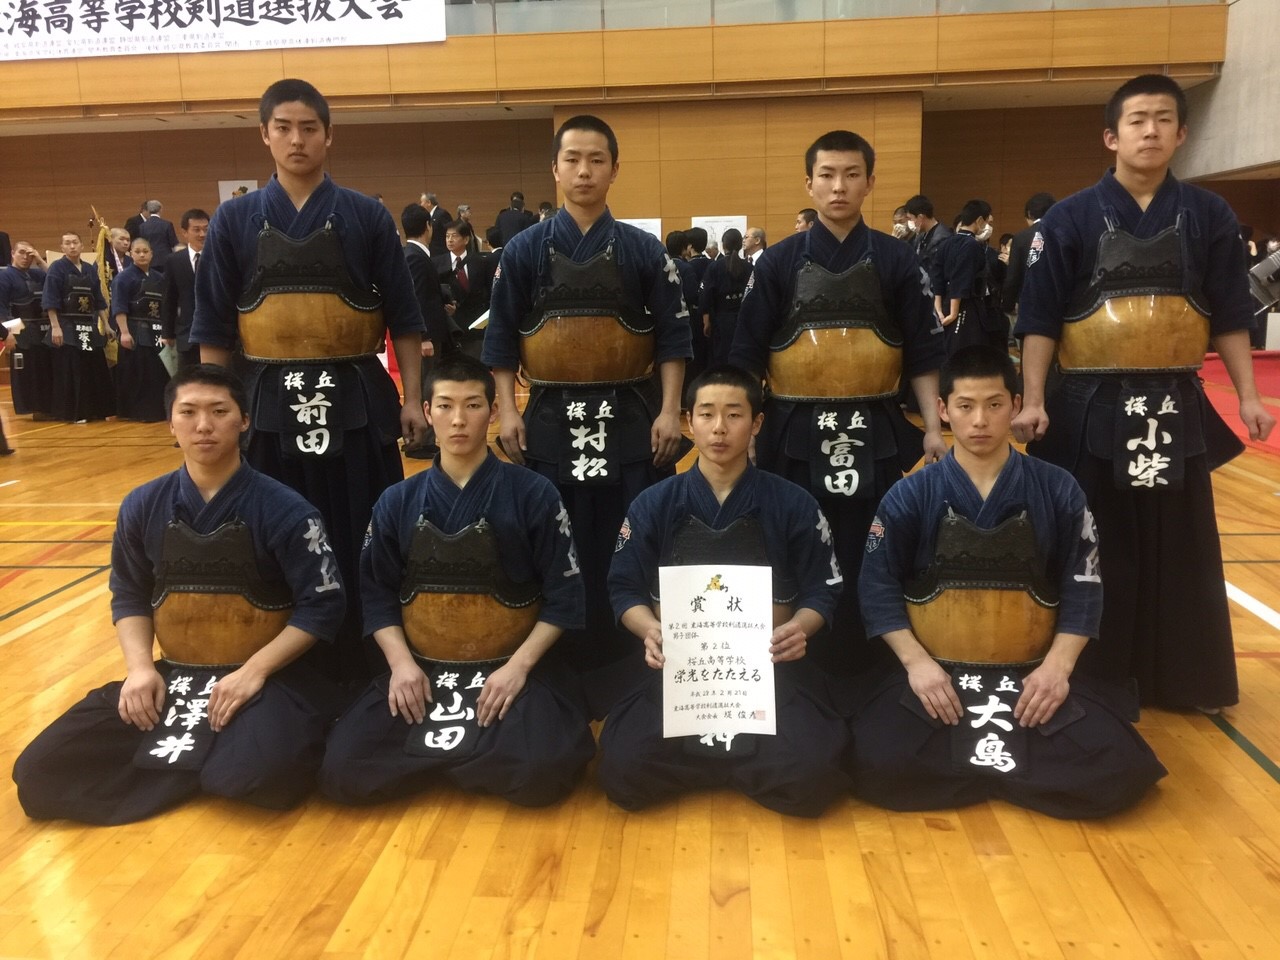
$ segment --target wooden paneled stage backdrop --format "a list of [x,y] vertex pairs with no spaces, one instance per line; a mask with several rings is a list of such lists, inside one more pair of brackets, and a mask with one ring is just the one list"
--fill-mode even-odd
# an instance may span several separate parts
[[1140,726],[1171,773],[1134,811],[1102,822],[1060,822],[999,803],[926,814],[890,814],[848,798],[815,822],[782,818],[730,793],[703,794],[636,815],[612,807],[589,778],[561,806],[532,811],[442,788],[414,801],[348,810],[316,798],[290,813],[272,813],[205,798],[149,822],[111,829],[28,821],[7,775],[18,752],[41,728],[90,689],[122,674],[108,609],[109,546],[118,502],[130,488],[179,464],[165,426],[125,423],[49,424],[14,418],[6,387],[0,399],[15,456],[0,460],[0,817],[0,956],[19,958],[316,958],[397,957],[652,960],[656,958],[1079,958],[1280,958],[1280,603],[1280,460],[1252,450],[1215,475],[1228,581],[1262,606],[1232,605],[1243,699],[1220,718],[1148,710]]

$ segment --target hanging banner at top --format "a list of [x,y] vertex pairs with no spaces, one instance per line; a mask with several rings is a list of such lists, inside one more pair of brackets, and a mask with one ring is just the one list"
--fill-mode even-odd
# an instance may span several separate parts
[[445,39],[444,0],[0,0],[0,61],[150,54],[195,53],[216,51],[378,45],[441,41]]

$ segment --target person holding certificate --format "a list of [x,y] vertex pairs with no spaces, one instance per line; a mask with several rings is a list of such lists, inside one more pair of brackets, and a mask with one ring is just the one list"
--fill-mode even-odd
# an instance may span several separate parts
[[[706,371],[691,383],[689,401],[692,434],[700,457],[693,467],[642,492],[631,505],[620,530],[608,580],[611,604],[622,625],[644,642],[644,662],[653,670],[611,709],[601,735],[600,783],[612,802],[633,811],[696,789],[731,788],[780,813],[816,817],[851,785],[841,765],[849,746],[848,731],[831,704],[823,679],[805,659],[808,640],[828,623],[843,583],[828,524],[813,497],[795,483],[754,468],[747,451],[763,420],[760,380],[735,366],[717,366]],[[665,662],[658,581],[659,568],[714,563],[771,567],[774,626],[761,631],[775,669],[776,735],[725,734],[663,738],[662,670]],[[733,665],[707,664],[708,677]]]

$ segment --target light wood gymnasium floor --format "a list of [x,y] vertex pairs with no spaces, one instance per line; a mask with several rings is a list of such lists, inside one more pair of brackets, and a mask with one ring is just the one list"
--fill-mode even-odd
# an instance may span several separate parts
[[395,958],[727,958],[1187,958],[1280,958],[1280,615],[1280,457],[1252,450],[1214,475],[1226,563],[1240,671],[1242,702],[1219,718],[1147,710],[1140,727],[1171,773],[1134,811],[1102,822],[1060,822],[999,803],[926,814],[891,814],[847,798],[816,822],[783,818],[730,793],[699,795],[638,815],[610,806],[590,778],[561,806],[532,811],[443,789],[412,801],[353,811],[315,798],[290,813],[271,813],[206,797],[146,823],[108,829],[28,821],[8,775],[19,749],[87,690],[122,675],[108,608],[109,547],[117,505],[126,491],[180,462],[164,425],[36,423],[13,416],[6,387],[0,401],[16,456],[0,459],[0,871],[0,957]]

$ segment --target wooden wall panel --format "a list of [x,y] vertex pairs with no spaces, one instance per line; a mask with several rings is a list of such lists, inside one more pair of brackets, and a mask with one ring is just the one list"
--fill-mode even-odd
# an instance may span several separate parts
[[824,23],[819,21],[797,23],[738,25],[716,27],[714,34],[714,81],[722,82],[821,77],[824,69]]
[[1050,12],[1024,12],[941,17],[938,22],[937,69],[942,72],[962,72],[988,68],[1006,70],[1043,68],[1050,65],[1054,31],[1054,15]]
[[663,29],[659,38],[652,30],[611,30],[603,32],[604,82],[610,86],[621,86],[708,82],[712,79],[713,31],[708,27]]
[[341,182],[354,173],[369,177],[397,176],[424,177],[426,172],[421,126],[414,124],[392,125],[339,125],[333,127],[333,139],[329,153],[331,174]]
[[[655,160],[638,160],[628,161],[624,159],[620,162],[618,177],[609,193],[610,209],[615,216],[623,218],[649,218],[661,216],[663,194],[662,189],[664,165]],[[664,221],[664,230],[678,228]],[[626,157],[624,140],[620,145],[622,150],[622,157]],[[562,202],[563,198],[558,193],[556,203]]]
[[1103,66],[1113,64],[1154,64],[1167,62],[1169,53],[1169,8],[1164,7],[1053,11],[1054,35],[1052,50],[1052,67]]
[[[869,137],[875,122],[875,97],[843,97],[836,99],[825,97],[772,98],[767,101],[764,116],[765,154],[770,157],[802,158],[809,145],[819,136],[832,129],[849,129]],[[797,168],[803,176],[803,165],[797,162]]]
[[496,81],[499,89],[561,89],[567,87],[602,87],[605,82],[602,32],[576,32],[560,34],[515,34],[499,35],[494,38],[494,53],[496,61]]
[[178,55],[182,87],[181,99],[191,101],[246,99],[256,102],[270,84],[286,76],[283,66],[283,50],[267,51],[229,51]]
[[178,54],[131,56],[84,58],[75,62],[83,102],[90,103],[127,104],[181,101],[181,87]]
[[1212,62],[1225,60],[1226,54],[1228,4],[1207,6],[1175,7],[1170,9],[1170,23],[1169,62]]
[[388,46],[366,46],[362,47],[294,48],[281,51],[284,76],[307,79],[323,91],[327,97],[362,95],[388,95],[393,92],[390,75]]
[[938,18],[925,17],[871,20],[842,20],[826,22],[823,41],[824,61],[824,75],[828,77],[934,73],[938,68]]
[[393,45],[387,48],[391,90],[397,94],[424,93],[448,93],[456,91],[497,90],[495,36],[464,36],[450,38],[443,43]]
[[660,105],[658,112],[661,128],[659,139],[660,158],[663,162],[714,159],[728,161],[740,156],[757,156],[760,152],[764,116],[763,103],[755,100],[734,100],[723,102],[678,102]]

